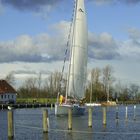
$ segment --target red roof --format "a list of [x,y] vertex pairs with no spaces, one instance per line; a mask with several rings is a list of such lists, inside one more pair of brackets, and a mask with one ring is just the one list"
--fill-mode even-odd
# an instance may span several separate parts
[[14,88],[9,84],[8,85],[7,81],[4,80],[0,80],[0,94],[11,93],[15,93],[16,95],[16,92]]

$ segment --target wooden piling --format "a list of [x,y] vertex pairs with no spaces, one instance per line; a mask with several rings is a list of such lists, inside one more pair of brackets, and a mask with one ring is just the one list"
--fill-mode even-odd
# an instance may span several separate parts
[[126,105],[125,114],[125,119],[127,122],[128,118],[128,107]]
[[116,121],[120,120],[119,119],[118,108],[118,107],[117,105],[116,110]]
[[14,130],[13,117],[13,111],[11,109],[9,112],[8,110],[7,118],[8,116],[7,120],[8,118],[8,138],[13,138],[14,136]]
[[103,107],[103,125],[106,125],[106,107]]
[[43,111],[43,133],[48,133],[48,111],[49,110],[45,109]]
[[43,140],[49,140],[48,133],[43,133]]
[[119,109],[117,105],[116,110],[116,123],[120,122],[119,121]]
[[68,111],[68,130],[72,130],[72,108],[69,108]]
[[93,108],[89,107],[88,112],[88,127],[92,127],[92,109]]
[[136,120],[136,105],[134,105],[134,120]]

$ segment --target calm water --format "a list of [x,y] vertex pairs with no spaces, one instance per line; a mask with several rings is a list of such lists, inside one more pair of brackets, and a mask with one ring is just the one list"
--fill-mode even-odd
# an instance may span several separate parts
[[[67,130],[67,117],[56,117],[54,114],[54,109],[52,110],[49,109],[49,117],[50,129],[48,135],[42,133],[42,110],[41,108],[35,109],[20,109],[14,110],[14,122],[15,136],[14,140],[127,140],[139,140],[140,138],[140,105],[137,105],[136,112],[136,121],[133,120],[133,116],[134,112],[133,106],[128,106],[128,120],[126,123],[125,118],[125,106],[119,106],[119,119],[118,123],[116,123],[115,118],[116,107],[111,107],[107,108],[107,124],[105,128],[102,124],[102,108],[100,107],[95,107],[93,111],[93,126],[92,128],[88,128],[87,123],[88,125],[88,117],[87,113],[83,116],[77,116],[73,117],[73,127],[72,132]],[[7,112],[8,111],[4,110],[0,112],[0,140],[7,140]]]

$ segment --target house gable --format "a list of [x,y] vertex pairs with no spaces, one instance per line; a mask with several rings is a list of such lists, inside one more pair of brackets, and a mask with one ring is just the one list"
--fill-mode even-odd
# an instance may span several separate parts
[[9,84],[8,84],[6,80],[0,80],[0,94],[2,94],[9,93],[10,95],[10,93],[15,94],[16,94],[16,92],[14,88]]
[[16,98],[16,93],[17,93],[15,89],[9,84],[8,85],[7,81],[3,80],[0,80],[0,103],[5,103],[14,102],[15,104]]

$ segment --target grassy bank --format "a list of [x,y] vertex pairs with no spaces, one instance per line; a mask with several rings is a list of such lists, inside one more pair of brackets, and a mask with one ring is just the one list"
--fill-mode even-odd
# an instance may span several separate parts
[[55,103],[56,101],[56,99],[54,98],[17,98],[16,103],[43,103],[41,104],[48,103]]

